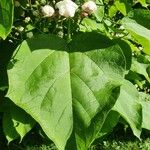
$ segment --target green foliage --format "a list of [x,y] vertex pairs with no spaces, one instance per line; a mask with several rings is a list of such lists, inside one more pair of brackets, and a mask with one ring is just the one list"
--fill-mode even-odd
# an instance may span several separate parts
[[[149,114],[150,100],[149,94],[150,90],[150,21],[149,2],[141,0],[136,1],[124,0],[109,1],[109,0],[96,0],[97,10],[94,12],[88,10],[83,10],[82,7],[84,0],[78,0],[74,2],[79,6],[73,17],[64,17],[55,7],[56,5],[54,1],[36,0],[38,1],[18,1],[4,0],[0,2],[0,42],[0,111],[3,115],[2,117],[3,131],[9,143],[16,139],[22,140],[27,133],[34,127],[36,123],[42,128],[41,136],[52,140],[59,150],[88,150],[96,139],[101,139],[114,129],[118,122],[122,122],[125,126],[129,125],[134,135],[140,139],[142,128],[150,130]],[[53,15],[47,17],[43,12],[43,5],[50,5],[54,11]]]

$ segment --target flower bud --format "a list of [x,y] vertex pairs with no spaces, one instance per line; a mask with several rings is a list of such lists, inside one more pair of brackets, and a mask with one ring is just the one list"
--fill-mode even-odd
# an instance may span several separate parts
[[62,16],[67,17],[65,18],[70,17],[74,17],[76,10],[78,7],[73,1],[69,0],[64,0],[62,1],[61,1],[57,3],[56,4],[56,8],[60,9],[59,10],[59,14]]
[[24,21],[26,22],[24,23],[26,23],[30,22],[31,18],[30,17],[26,17]]
[[88,13],[84,12],[82,12],[81,15],[83,18],[86,17],[88,17]]
[[33,32],[29,32],[25,35],[29,38],[32,38],[33,36]]
[[94,1],[89,1],[85,2],[82,6],[82,10],[88,13],[89,14],[90,14],[96,11],[97,9],[97,7]]
[[22,6],[21,5],[19,1],[18,1],[14,1],[15,8],[16,7]]
[[50,5],[46,5],[42,7],[42,12],[45,18],[46,17],[51,17],[54,13],[55,12],[53,8],[53,7],[50,6]]
[[20,26],[17,28],[19,32],[23,32],[24,31],[24,27]]

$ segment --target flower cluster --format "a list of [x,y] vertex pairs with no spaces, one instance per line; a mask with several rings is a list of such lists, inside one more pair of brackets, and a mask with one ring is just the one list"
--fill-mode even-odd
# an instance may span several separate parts
[[[70,17],[74,17],[76,10],[77,12],[78,6],[79,5],[75,4],[72,0],[63,0],[61,1],[56,3],[55,8],[58,9],[59,13],[59,15],[63,16],[67,18]],[[88,0],[90,1],[85,2],[81,7],[83,12],[87,12],[85,13],[90,14],[96,11],[97,9],[97,7],[94,1]],[[42,7],[42,12],[45,18],[46,17],[50,17],[54,15],[55,11],[53,7],[49,5],[46,5]]]

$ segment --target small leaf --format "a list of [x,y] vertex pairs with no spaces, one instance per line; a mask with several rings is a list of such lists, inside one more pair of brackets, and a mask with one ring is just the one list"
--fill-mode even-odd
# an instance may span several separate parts
[[149,64],[139,63],[137,60],[133,59],[132,63],[133,61],[132,65],[131,70],[138,73],[139,74],[143,75],[150,84],[150,79],[148,73],[147,74],[147,69],[150,65],[150,62]]
[[14,127],[14,124],[12,120],[10,112],[6,112],[8,113],[4,113],[3,120],[3,131],[5,135],[7,140],[8,140],[8,144],[9,143],[14,140],[18,138],[19,136],[19,135]]
[[13,8],[14,10],[13,0],[1,0],[0,3],[0,37],[4,38],[2,39],[6,39],[6,38],[8,35],[10,33],[13,21],[13,14],[14,12]]
[[96,21],[89,18],[84,18],[82,21],[81,25],[80,23],[80,31],[82,32],[86,32],[99,31],[103,31],[104,29],[104,27],[102,23],[97,23]]
[[118,11],[115,5],[111,5],[109,9],[109,15],[112,19],[113,15],[114,17],[117,12]]
[[114,3],[114,4],[119,11],[120,11],[125,17],[130,10],[131,10],[131,5],[132,7],[131,2],[132,1],[126,0],[116,0]]
[[26,113],[20,108],[16,106],[11,102],[5,99],[5,103],[8,103],[4,105],[7,105],[5,112],[4,110],[3,123],[3,127],[4,133],[8,141],[9,142],[10,142],[20,137],[21,137],[20,141],[22,141],[23,137],[32,129],[35,124],[35,121]]
[[101,22],[104,16],[104,6],[102,5],[104,5],[102,0],[96,0],[96,5],[97,3],[98,7],[96,11],[95,13],[94,11],[94,14],[96,18],[99,22]]
[[103,20],[104,14],[104,6],[99,6],[95,13],[94,14],[97,20],[100,22]]
[[34,119],[29,116],[25,111],[18,107],[11,105],[11,109],[10,107],[11,113],[11,117],[15,128],[21,139],[19,140],[22,141],[23,137],[32,129],[36,122],[35,123]]

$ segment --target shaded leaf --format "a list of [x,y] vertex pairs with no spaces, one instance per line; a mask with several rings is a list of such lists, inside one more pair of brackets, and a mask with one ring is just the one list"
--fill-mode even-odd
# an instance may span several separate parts
[[14,127],[14,126],[11,116],[10,112],[6,112],[8,113],[4,113],[3,120],[3,131],[8,141],[8,143],[9,143],[14,140],[18,138],[19,136],[19,135]]
[[99,138],[107,134],[111,131],[112,131],[115,126],[116,126],[119,121],[120,116],[118,112],[111,110],[108,114],[106,119],[105,120],[101,129],[99,133],[98,138]]
[[141,9],[135,9],[131,11],[131,13],[130,11],[128,15],[129,17],[130,18],[134,20],[139,24],[145,27],[146,28],[150,29],[150,11],[149,10]]
[[3,119],[3,130],[6,137],[8,141],[8,143],[9,143],[14,140],[20,137],[21,137],[20,142],[26,134],[32,129],[35,123],[35,122],[25,111],[20,108],[16,106],[9,101],[5,99],[4,99],[6,107],[5,105],[5,107]]

